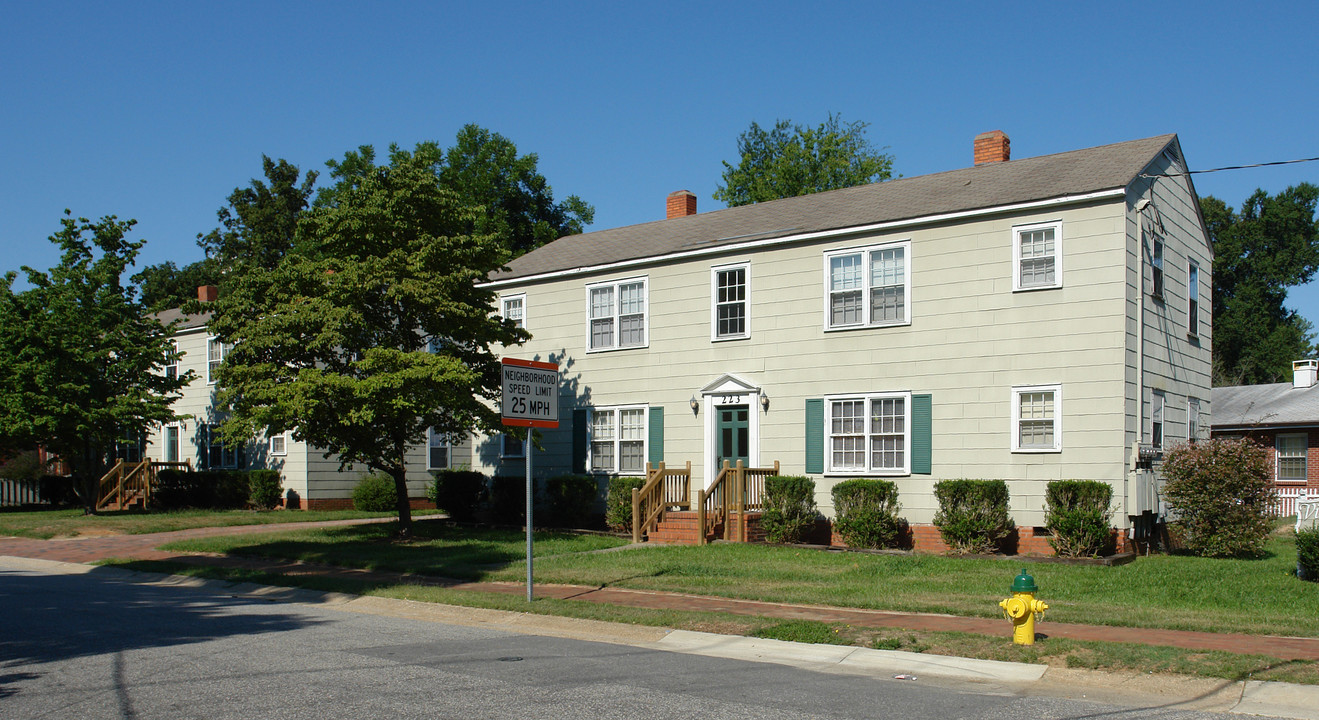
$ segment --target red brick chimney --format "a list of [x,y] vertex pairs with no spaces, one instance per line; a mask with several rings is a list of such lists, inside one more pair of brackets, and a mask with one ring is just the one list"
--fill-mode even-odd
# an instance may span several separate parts
[[203,285],[198,287],[197,292],[197,299],[201,302],[215,302],[218,298],[218,287],[214,285]]
[[697,214],[697,199],[695,194],[687,190],[680,190],[669,194],[667,197],[667,219],[686,216]]
[[978,166],[983,164],[1010,161],[1010,141],[1007,135],[1000,130],[994,130],[977,135],[974,141],[974,164]]

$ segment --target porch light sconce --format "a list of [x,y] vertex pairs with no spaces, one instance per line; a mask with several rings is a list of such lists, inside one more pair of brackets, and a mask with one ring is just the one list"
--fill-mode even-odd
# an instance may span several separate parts
[[770,400],[767,394],[765,394],[762,392],[760,396],[760,404],[763,410],[766,412],[768,411],[770,404]]
[[689,405],[694,415],[698,414],[700,406],[700,403],[693,395],[689,401]]

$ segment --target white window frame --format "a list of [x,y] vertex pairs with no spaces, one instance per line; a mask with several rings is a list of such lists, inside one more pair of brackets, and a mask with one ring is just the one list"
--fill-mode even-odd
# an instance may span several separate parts
[[[627,278],[605,282],[588,284],[585,289],[586,309],[585,316],[585,344],[587,353],[604,352],[645,348],[649,346],[650,317],[649,308],[649,285],[647,276]],[[621,345],[621,321],[623,314],[620,309],[622,286],[640,284],[642,296],[641,304],[642,332],[642,340],[639,344]],[[612,289],[612,314],[606,317],[592,318],[592,295],[595,290]],[[594,320],[606,320],[611,320],[612,340],[610,344],[597,347],[593,345],[592,329]]]
[[[428,428],[427,434],[426,463],[427,470],[442,470],[452,468],[452,446],[447,437],[441,434],[437,434],[433,428]],[[442,448],[445,450],[445,463],[442,465],[437,465],[433,463],[433,450]]]
[[[1052,221],[1015,226],[1012,229],[1013,287],[1013,292],[1028,292],[1061,288],[1063,284],[1063,237],[1061,220]],[[1021,236],[1026,233],[1049,229],[1053,231],[1053,247],[1054,283],[1042,284],[1022,285],[1022,251]]]
[[[751,266],[750,262],[737,263],[711,267],[711,341],[718,342],[750,338],[751,318]],[[739,270],[743,271],[743,299],[739,301],[720,303],[719,298],[719,278],[721,274]],[[735,305],[740,304],[743,310],[743,329],[741,333],[719,334],[719,310],[721,306]]]
[[[911,271],[912,266],[911,239],[899,241],[826,251],[823,258],[823,287],[824,307],[823,328],[825,332],[847,331],[865,328],[910,326],[912,321],[912,294]],[[872,317],[873,303],[871,269],[872,253],[901,249],[903,256],[903,319],[895,321],[874,321]],[[837,291],[832,288],[832,265],[834,258],[859,255],[862,268],[861,299],[863,318],[861,322],[834,325],[833,320],[833,295],[837,292],[854,292],[854,290]]]
[[[1309,465],[1308,460],[1308,433],[1286,433],[1277,435],[1275,439],[1275,478],[1277,483],[1286,483],[1305,484],[1308,480]],[[1300,478],[1283,478],[1281,472],[1284,455],[1283,440],[1299,440],[1301,444],[1301,452],[1300,457],[1303,472]],[[1289,459],[1294,456],[1288,456]]]
[[[513,320],[517,323],[519,328],[525,329],[527,326],[527,306],[526,293],[519,293],[503,296],[500,299],[501,317]],[[519,311],[516,316],[510,312],[510,305],[517,302]]]
[[[1058,453],[1062,451],[1062,434],[1063,430],[1062,415],[1062,384],[1048,384],[1046,385],[1014,386],[1011,390],[1011,401],[1012,413],[1010,430],[1011,442],[1011,451],[1015,453]],[[1022,446],[1020,441],[1021,411],[1021,399],[1024,394],[1047,392],[1053,393],[1053,443],[1051,447],[1037,446]]]
[[[218,381],[217,372],[219,367],[232,350],[232,343],[222,343],[217,336],[209,336],[206,343],[207,353],[207,385],[213,385]],[[219,360],[212,360],[212,351],[213,347],[219,347]]]
[[[824,450],[826,461],[825,476],[905,476],[911,474],[912,432],[912,393],[908,391],[892,392],[884,392],[829,395],[824,398],[825,411],[824,426]],[[876,436],[895,433],[880,433],[873,427],[871,405],[872,401],[898,399],[903,400],[903,462],[901,467],[876,467],[872,464],[874,452],[873,440]],[[844,435],[855,435],[856,433],[833,433],[835,404],[845,402],[861,402],[863,406],[863,447],[864,466],[841,466],[834,463],[834,437]]]
[[[602,406],[591,408],[587,419],[588,440],[586,465],[588,472],[624,476],[644,476],[649,455],[649,406],[644,404]],[[642,462],[640,468],[633,470],[620,470],[623,443],[636,443],[637,439],[624,439],[621,420],[623,411],[640,411],[641,423],[640,441]],[[612,438],[598,440],[595,434],[595,422],[597,414],[612,412]],[[613,463],[608,467],[596,467],[596,458],[595,445],[609,441],[612,445]]]
[[268,442],[269,452],[271,456],[288,456],[289,433],[287,432],[275,433],[268,436]]
[[166,377],[172,379],[177,378],[179,369],[178,346],[176,340],[171,340],[172,353],[175,357],[165,365],[163,369]]
[[1151,410],[1150,415],[1151,423],[1150,440],[1151,444],[1156,451],[1162,451],[1166,442],[1167,426],[1166,417],[1167,399],[1165,393],[1154,389],[1151,393]]
[[1199,337],[1199,268],[1197,263],[1192,260],[1188,260],[1188,335],[1192,337]]
[[1193,443],[1197,442],[1200,428],[1200,412],[1201,404],[1199,398],[1188,397],[1187,412],[1187,438],[1188,442]]

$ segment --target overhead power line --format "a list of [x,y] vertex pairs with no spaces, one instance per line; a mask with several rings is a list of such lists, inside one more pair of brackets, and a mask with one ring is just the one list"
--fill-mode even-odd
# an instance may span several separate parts
[[1319,157],[1306,158],[1291,160],[1267,162],[1235,166],[1230,166],[1201,170],[1192,170],[1184,172],[1173,173],[1147,174],[1142,174],[1138,176],[1142,178],[1175,177],[1196,174],[1200,174],[1231,170],[1249,169],[1263,167],[1284,165],[1308,162],[1319,161]]

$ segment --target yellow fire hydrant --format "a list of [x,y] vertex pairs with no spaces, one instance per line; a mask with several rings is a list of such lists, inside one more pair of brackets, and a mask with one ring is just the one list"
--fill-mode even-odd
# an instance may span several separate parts
[[1015,578],[1011,587],[1013,597],[1000,601],[999,605],[1003,609],[1005,617],[1014,623],[1013,640],[1015,644],[1026,645],[1034,644],[1036,615],[1042,620],[1044,611],[1048,609],[1048,604],[1034,598],[1034,593],[1038,590],[1033,577],[1023,568],[1020,574]]

